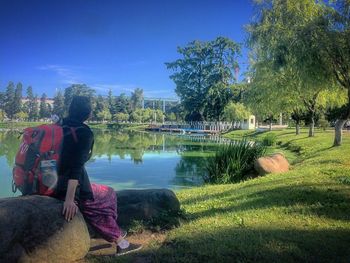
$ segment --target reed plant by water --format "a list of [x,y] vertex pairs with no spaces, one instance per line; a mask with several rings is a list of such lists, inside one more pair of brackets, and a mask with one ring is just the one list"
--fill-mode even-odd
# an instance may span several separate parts
[[206,167],[207,173],[204,177],[204,181],[208,183],[220,184],[233,183],[239,182],[243,180],[247,179],[252,176],[254,167],[254,161],[258,158],[264,155],[266,147],[260,143],[253,142],[243,139],[244,140],[236,141],[226,145],[222,145],[216,152],[214,157],[208,158]]

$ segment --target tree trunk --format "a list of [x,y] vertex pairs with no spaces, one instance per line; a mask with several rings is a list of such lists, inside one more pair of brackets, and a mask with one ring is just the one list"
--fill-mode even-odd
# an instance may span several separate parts
[[336,121],[335,126],[335,137],[333,146],[340,146],[342,142],[342,129],[344,125],[347,120],[340,119]]
[[299,135],[300,133],[300,124],[298,121],[296,124],[296,135]]
[[313,117],[312,115],[311,120],[309,127],[309,137],[314,137],[314,128],[315,124],[314,115]]
[[272,131],[272,120],[270,120],[269,123],[269,131]]

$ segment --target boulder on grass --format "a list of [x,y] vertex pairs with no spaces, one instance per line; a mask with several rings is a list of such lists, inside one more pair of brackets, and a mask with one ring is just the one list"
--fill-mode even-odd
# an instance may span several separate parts
[[[95,236],[98,236],[90,226],[89,231],[85,221],[80,211],[70,222],[66,222],[62,214],[62,201],[50,197],[33,195],[29,196],[0,199],[0,262],[72,262],[85,257],[90,247],[90,238],[89,233]],[[128,226],[135,220],[154,223],[162,228],[166,228],[177,224],[180,210],[180,205],[178,199],[172,191],[165,189],[150,189],[148,190],[124,190],[117,193],[118,224]]]
[[42,196],[24,196],[26,197],[5,198],[0,200],[0,262],[72,262],[82,258],[86,255],[90,247],[90,238],[86,224],[80,212],[70,222],[66,222],[62,214],[62,202],[53,198]]
[[271,173],[280,173],[287,172],[289,169],[289,164],[287,160],[284,156],[283,154],[279,153],[269,156],[261,157],[254,162],[254,166],[255,170],[260,174],[258,175],[265,175]]

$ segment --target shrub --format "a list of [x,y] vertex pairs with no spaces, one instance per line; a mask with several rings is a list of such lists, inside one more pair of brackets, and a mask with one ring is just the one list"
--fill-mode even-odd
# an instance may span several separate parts
[[248,141],[245,138],[244,140],[233,142],[227,145],[221,146],[216,152],[214,157],[208,158],[206,169],[207,169],[207,173],[204,177],[204,181],[210,183],[232,183],[241,181],[248,178],[253,170],[254,161],[265,153],[266,147],[260,143],[255,143]]
[[269,134],[268,134],[264,137],[263,138],[261,142],[264,146],[272,146],[276,145],[277,138],[276,134],[271,133]]

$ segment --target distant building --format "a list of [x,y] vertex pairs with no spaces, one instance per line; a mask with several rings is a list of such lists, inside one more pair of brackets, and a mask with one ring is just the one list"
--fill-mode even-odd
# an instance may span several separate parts
[[[54,99],[50,98],[46,98],[46,103],[50,105],[52,107],[53,107]],[[29,99],[25,97],[21,97],[23,98],[21,100],[22,104],[24,104],[29,101]],[[40,106],[40,98],[37,98],[37,102]]]

